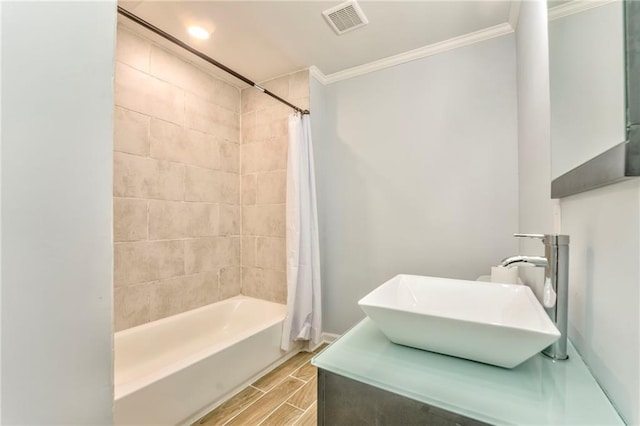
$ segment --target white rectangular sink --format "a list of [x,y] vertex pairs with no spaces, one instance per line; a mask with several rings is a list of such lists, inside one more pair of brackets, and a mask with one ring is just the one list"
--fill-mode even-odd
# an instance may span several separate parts
[[398,275],[374,290],[359,301],[359,305],[389,339],[394,343],[508,368],[515,367],[557,340],[560,334],[528,286],[503,284],[408,275]]

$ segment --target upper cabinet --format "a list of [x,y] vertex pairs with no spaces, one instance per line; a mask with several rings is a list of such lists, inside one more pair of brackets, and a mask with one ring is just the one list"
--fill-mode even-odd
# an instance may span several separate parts
[[549,33],[551,109],[552,197],[559,198],[602,186],[631,177],[640,175],[638,148],[640,141],[632,136],[633,114],[640,117],[640,95],[638,91],[639,51],[640,2],[599,2],[573,1],[549,10]]

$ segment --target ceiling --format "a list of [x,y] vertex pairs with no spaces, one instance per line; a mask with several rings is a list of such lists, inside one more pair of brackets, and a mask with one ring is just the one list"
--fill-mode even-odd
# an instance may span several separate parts
[[[341,3],[340,1],[120,1],[120,5],[135,14],[251,79],[260,82],[315,65],[326,75],[508,22],[511,9],[511,1],[360,1],[360,5],[369,21],[369,25],[342,35],[336,35],[320,14],[323,10]],[[187,34],[186,29],[190,25],[198,25],[213,32],[209,40],[197,40]],[[121,17],[121,22],[135,30],[136,25]],[[238,85],[238,81],[227,80]]]

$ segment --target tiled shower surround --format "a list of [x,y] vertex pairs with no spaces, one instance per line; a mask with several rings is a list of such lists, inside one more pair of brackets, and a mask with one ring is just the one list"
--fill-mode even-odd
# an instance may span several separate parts
[[[240,294],[281,302],[287,300],[284,268],[284,208],[287,144],[287,117],[290,112],[254,89],[240,90],[119,25],[116,53],[114,164],[114,301],[115,331],[121,330],[182,312]],[[308,107],[308,73],[304,71],[262,84],[272,91]]]
[[[288,119],[291,109],[256,90],[252,88],[242,89],[242,100],[241,104],[242,118],[241,168],[242,212],[242,292],[246,295],[280,303],[286,303],[285,203],[288,132]],[[272,80],[261,84],[267,89],[290,101],[301,108],[308,108],[309,100],[308,71],[304,71]]]

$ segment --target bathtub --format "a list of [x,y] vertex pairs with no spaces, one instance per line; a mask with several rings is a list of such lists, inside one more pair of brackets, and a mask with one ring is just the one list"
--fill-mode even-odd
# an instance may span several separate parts
[[282,362],[298,350],[286,353],[280,349],[282,326],[286,310],[286,306],[244,296],[238,296],[204,307],[115,333],[114,342],[115,359],[114,364],[114,424],[181,424],[195,420],[256,378],[268,368]]

